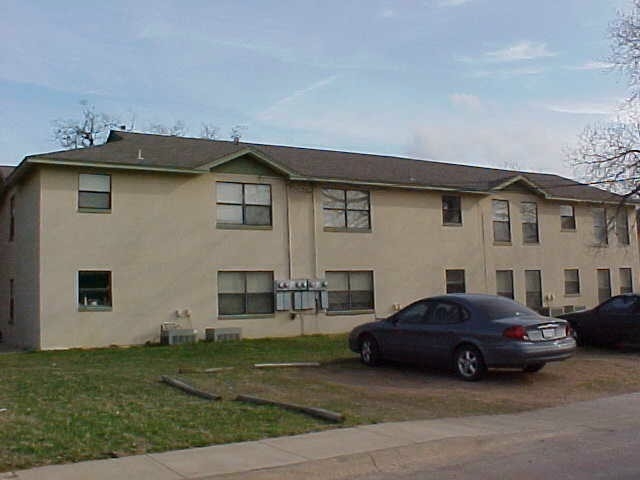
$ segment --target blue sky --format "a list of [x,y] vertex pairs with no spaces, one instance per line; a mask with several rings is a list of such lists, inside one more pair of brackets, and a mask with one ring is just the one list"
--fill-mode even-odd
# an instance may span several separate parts
[[202,122],[219,126],[221,139],[227,139],[233,125],[244,125],[243,141],[378,153],[471,164],[571,174],[564,155],[586,124],[608,119],[625,93],[624,79],[604,63],[608,52],[607,28],[618,10],[629,5],[626,0],[594,0],[250,1],[180,1],[96,2],[0,0],[0,163],[17,164],[25,155],[60,149],[52,139],[52,120],[79,117],[81,99],[129,123],[135,117],[135,129],[144,130],[151,124],[185,122],[192,136],[198,136]]

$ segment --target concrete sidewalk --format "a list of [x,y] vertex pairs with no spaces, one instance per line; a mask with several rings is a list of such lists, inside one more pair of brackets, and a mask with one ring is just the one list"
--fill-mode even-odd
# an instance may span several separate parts
[[199,479],[223,475],[289,466],[340,458],[344,460],[334,464],[340,469],[348,465],[349,457],[368,453],[372,463],[395,460],[388,452],[399,447],[413,447],[427,444],[432,445],[457,439],[516,439],[520,437],[548,436],[608,428],[640,426],[640,392],[516,414],[466,417],[420,421],[388,423],[332,430],[294,436],[160,453],[37,468],[0,474],[0,479],[29,480],[132,479],[147,480]]

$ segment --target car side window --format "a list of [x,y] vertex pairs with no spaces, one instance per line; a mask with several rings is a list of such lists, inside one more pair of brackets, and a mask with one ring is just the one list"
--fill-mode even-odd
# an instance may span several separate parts
[[393,318],[397,323],[404,324],[415,324],[424,323],[427,314],[430,306],[430,302],[420,301],[406,307],[397,313]]
[[463,308],[457,304],[446,302],[437,302],[432,308],[428,317],[427,323],[432,324],[453,324],[462,322],[468,318],[468,312]]
[[633,312],[636,301],[635,297],[631,296],[619,296],[611,299],[602,305],[599,310],[599,313],[604,314],[618,314],[631,313]]

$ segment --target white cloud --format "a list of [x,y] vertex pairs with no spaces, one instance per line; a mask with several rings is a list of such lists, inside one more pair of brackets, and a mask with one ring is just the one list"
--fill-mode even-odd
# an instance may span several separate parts
[[389,8],[385,8],[378,13],[378,16],[382,18],[391,18],[395,16],[395,12],[393,9]]
[[437,3],[438,6],[443,7],[453,7],[462,5],[470,2],[472,0],[439,0]]
[[484,106],[482,100],[477,96],[472,94],[460,93],[455,93],[448,96],[454,107],[475,111],[481,110]]
[[580,115],[612,115],[616,109],[617,102],[611,101],[602,101],[600,102],[564,102],[549,104],[544,104],[543,108],[553,112]]
[[509,119],[488,124],[468,121],[435,122],[418,126],[414,129],[410,155],[420,158],[431,158],[435,160],[461,164],[477,165],[500,168],[514,168],[533,171],[557,173],[563,175],[573,175],[566,163],[566,147],[575,143],[580,128],[566,124],[557,124],[553,125],[533,119],[515,123]]
[[473,77],[482,78],[486,77],[503,78],[507,78],[519,76],[526,76],[539,75],[545,72],[547,69],[540,67],[523,67],[521,68],[510,69],[488,70],[480,70],[476,71],[471,74]]
[[548,50],[546,43],[526,41],[522,41],[501,49],[485,53],[484,55],[487,60],[498,62],[509,62],[525,60],[529,60],[548,57],[552,57],[557,55],[557,53]]
[[332,75],[332,76],[322,79],[304,88],[297,90],[290,94],[280,99],[256,115],[257,118],[261,120],[268,120],[273,117],[275,112],[288,104],[294,103],[297,100],[314,91],[324,87],[334,82],[339,76],[337,75]]
[[583,64],[576,66],[566,67],[571,70],[586,70],[584,71],[593,70],[607,70],[613,68],[614,64],[606,62],[596,61],[588,61]]

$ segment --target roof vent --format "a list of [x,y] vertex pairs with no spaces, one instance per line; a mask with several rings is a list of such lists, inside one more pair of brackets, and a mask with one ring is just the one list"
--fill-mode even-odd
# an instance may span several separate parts
[[142,155],[142,149],[139,149],[138,151],[138,155],[137,160],[144,160],[144,157]]

